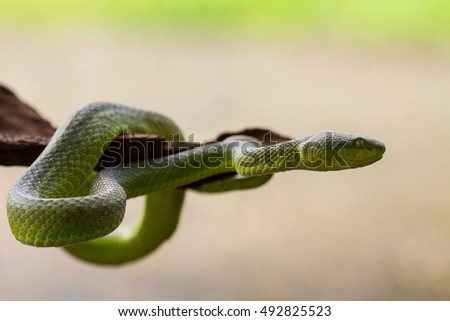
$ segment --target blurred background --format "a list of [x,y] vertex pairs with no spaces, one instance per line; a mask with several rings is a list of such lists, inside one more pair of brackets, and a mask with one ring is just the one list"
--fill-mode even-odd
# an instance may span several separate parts
[[[175,235],[153,254],[137,262],[120,267],[99,267],[78,261],[59,249],[38,249],[19,244],[10,233],[4,204],[7,192],[25,169],[20,167],[0,167],[0,261],[0,299],[11,300],[450,300],[450,105],[450,2],[446,0],[357,1],[253,0],[118,1],[94,0],[41,1],[0,0],[0,82],[8,86],[56,126],[82,105],[97,100],[108,100],[164,113],[174,119],[186,133],[192,133],[198,141],[214,138],[223,131],[259,126],[293,137],[301,137],[323,130],[363,133],[383,141],[388,148],[383,160],[367,168],[332,173],[292,172],[276,175],[266,186],[250,191],[211,195],[188,192],[179,226]],[[141,215],[143,198],[128,202],[127,221]]]

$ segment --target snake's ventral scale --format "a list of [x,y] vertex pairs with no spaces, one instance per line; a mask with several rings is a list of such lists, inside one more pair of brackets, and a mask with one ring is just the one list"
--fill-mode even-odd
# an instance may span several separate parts
[[[15,237],[22,243],[35,246],[62,247],[71,254],[83,260],[100,264],[120,264],[141,258],[155,249],[171,235],[176,228],[184,197],[184,186],[189,185],[202,192],[217,192],[257,187],[267,182],[273,173],[291,170],[334,171],[366,166],[381,159],[385,150],[384,144],[368,136],[333,132],[321,132],[314,135],[269,146],[262,147],[254,140],[239,136],[224,141],[205,145],[160,158],[147,161],[144,166],[140,163],[108,168],[96,172],[94,168],[109,143],[121,133],[157,134],[169,140],[184,140],[180,130],[172,120],[160,114],[105,102],[100,102],[87,105],[68,118],[56,132],[43,152],[10,190],[7,200],[7,213],[11,229]],[[145,213],[138,222],[118,228],[123,218],[127,199],[146,194]],[[209,182],[204,179],[223,173],[231,173],[226,178]]]

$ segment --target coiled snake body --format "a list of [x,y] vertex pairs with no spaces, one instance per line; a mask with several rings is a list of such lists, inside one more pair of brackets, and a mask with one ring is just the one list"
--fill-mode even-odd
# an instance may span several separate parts
[[[7,198],[7,213],[11,229],[15,237],[24,244],[49,247],[63,247],[70,253],[84,260],[101,264],[118,264],[137,259],[152,251],[171,235],[176,227],[184,196],[184,186],[221,173],[239,173],[234,178],[202,185],[197,189],[205,191],[217,191],[255,187],[264,184],[272,173],[295,169],[323,171],[362,167],[381,159],[385,149],[382,143],[366,136],[329,132],[322,132],[315,135],[261,148],[253,141],[242,140],[219,142],[195,148],[159,159],[150,161],[144,166],[133,164],[129,166],[104,169],[97,173],[93,170],[108,144],[119,134],[125,132],[162,135],[167,139],[183,138],[179,129],[172,120],[160,114],[110,103],[101,102],[87,105],[66,120],[56,132],[46,148],[12,188]],[[119,226],[124,216],[126,199],[147,194],[145,213],[140,221],[110,234]]]

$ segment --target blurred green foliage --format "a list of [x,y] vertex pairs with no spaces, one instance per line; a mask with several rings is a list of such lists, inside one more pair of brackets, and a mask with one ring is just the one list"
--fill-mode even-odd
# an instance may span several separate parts
[[430,42],[450,38],[450,0],[326,0],[0,0],[0,25],[24,28],[68,26],[111,28],[135,28],[143,30],[177,30],[201,32],[218,31],[251,34],[299,35],[314,34],[334,37],[339,36],[356,38],[374,41]]

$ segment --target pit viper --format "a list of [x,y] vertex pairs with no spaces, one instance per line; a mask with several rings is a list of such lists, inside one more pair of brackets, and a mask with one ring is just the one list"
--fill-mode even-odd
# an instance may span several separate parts
[[[7,214],[11,229],[17,240],[25,244],[40,247],[62,247],[71,254],[88,262],[102,264],[119,264],[135,260],[144,256],[155,249],[172,235],[177,225],[184,197],[186,185],[198,183],[197,190],[205,192],[215,192],[251,188],[264,184],[273,173],[294,170],[333,171],[366,166],[381,159],[385,150],[384,144],[368,136],[326,131],[305,137],[268,146],[262,146],[253,139],[239,138],[208,144],[167,156],[125,166],[109,167],[96,172],[94,168],[110,142],[121,133],[157,134],[168,140],[184,140],[180,130],[171,119],[161,114],[107,102],[96,102],[84,106],[67,119],[58,129],[42,153],[13,186],[7,196]],[[118,228],[124,216],[126,200],[141,195],[146,195],[145,213],[138,222]],[[230,172],[231,177],[201,184],[207,177]]]

